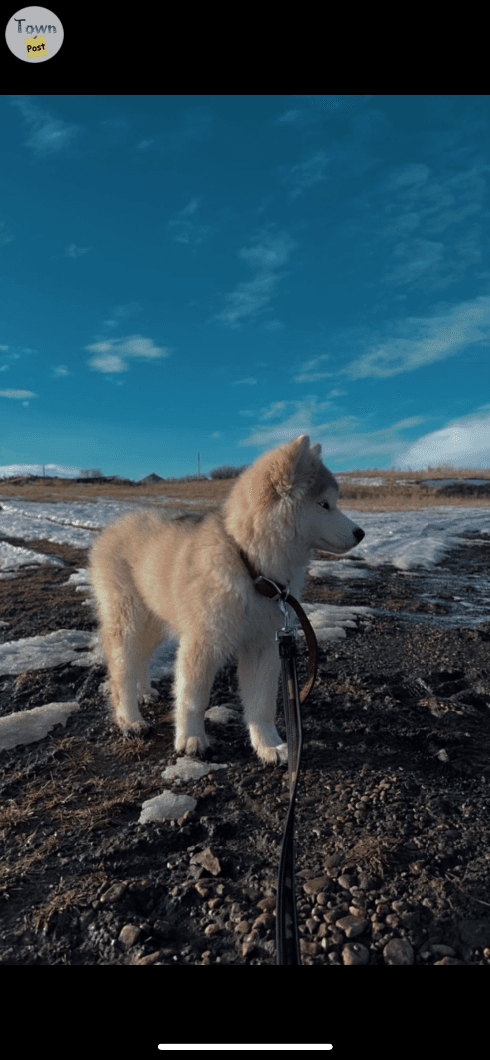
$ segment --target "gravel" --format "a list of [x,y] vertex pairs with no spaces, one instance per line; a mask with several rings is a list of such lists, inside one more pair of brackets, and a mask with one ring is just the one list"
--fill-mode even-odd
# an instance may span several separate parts
[[[2,863],[0,874],[0,963],[26,965],[275,964],[275,896],[278,862],[288,802],[287,770],[262,766],[254,757],[236,713],[221,712],[230,720],[206,723],[214,741],[208,763],[227,766],[187,780],[162,781],[162,771],[177,760],[172,748],[171,681],[166,677],[155,683],[160,698],[142,710],[155,726],[149,737],[126,741],[112,727],[103,690],[105,667],[81,664],[0,677],[0,716],[51,702],[76,699],[82,708],[41,742],[0,753]],[[442,628],[437,619],[445,608],[421,598],[419,580],[402,579],[391,569],[379,569],[375,580],[356,582],[346,595],[333,580],[306,583],[303,600],[376,607],[371,629],[348,628],[345,639],[319,649],[318,682],[303,709],[304,749],[297,804],[296,878],[303,965],[490,964],[490,621],[475,628]],[[87,563],[85,550],[38,540],[26,546],[61,556],[66,566],[24,571],[2,583],[0,614],[8,640],[64,629],[96,629],[93,611],[66,582],[71,572]],[[488,571],[488,543],[475,541],[471,548],[456,549],[438,567],[451,592],[451,572],[467,572],[467,589]],[[196,800],[196,807],[177,820],[138,824],[142,804],[167,788]],[[238,708],[236,669],[232,663],[217,674],[210,705]],[[299,681],[307,675],[301,654]]]

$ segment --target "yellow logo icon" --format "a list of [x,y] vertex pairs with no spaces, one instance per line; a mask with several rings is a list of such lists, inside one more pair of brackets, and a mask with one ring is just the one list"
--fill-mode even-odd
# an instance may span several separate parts
[[25,43],[27,51],[27,57],[30,58],[46,57],[47,53],[45,40],[45,36],[36,36],[33,38],[25,38]]

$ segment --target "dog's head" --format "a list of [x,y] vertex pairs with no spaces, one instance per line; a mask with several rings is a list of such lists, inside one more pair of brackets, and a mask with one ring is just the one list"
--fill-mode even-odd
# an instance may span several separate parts
[[310,547],[341,555],[349,551],[361,542],[365,535],[364,531],[343,514],[338,507],[339,486],[333,475],[321,460],[321,447],[319,443],[311,445],[309,435],[303,435],[290,444],[296,457],[294,478],[297,486],[302,485],[305,504],[298,510],[298,516],[302,522],[304,531],[311,543]]
[[314,530],[314,540],[311,547],[330,552],[334,554],[342,555],[360,543],[365,536],[365,532],[341,512],[337,506],[338,494],[338,489],[332,486],[327,489],[324,496],[315,503],[320,510],[320,514],[316,514]]
[[302,435],[289,443],[283,444],[259,457],[240,477],[231,490],[224,507],[225,524],[228,531],[245,550],[255,543],[276,553],[279,546],[283,553],[289,549],[289,544],[302,550],[320,549],[341,555],[357,545],[365,537],[364,532],[337,509],[338,485],[334,477],[321,461],[321,444],[311,445],[309,435]]

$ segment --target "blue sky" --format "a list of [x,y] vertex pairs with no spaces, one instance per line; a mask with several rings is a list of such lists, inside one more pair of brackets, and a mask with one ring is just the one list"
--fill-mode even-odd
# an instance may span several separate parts
[[481,467],[490,466],[489,246],[490,96],[198,96],[1,96],[3,162],[0,177],[0,466],[52,463],[139,478],[151,472],[174,476],[195,472],[198,451],[203,473],[221,465],[250,463],[263,451],[305,432],[322,444],[325,462],[335,471],[372,467],[422,467],[440,462]]

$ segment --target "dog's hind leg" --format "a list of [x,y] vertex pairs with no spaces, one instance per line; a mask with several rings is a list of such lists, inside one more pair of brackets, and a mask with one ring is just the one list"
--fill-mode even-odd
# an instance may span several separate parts
[[243,705],[245,722],[248,727],[251,743],[259,758],[266,763],[287,763],[287,744],[282,741],[275,724],[280,658],[275,642],[266,648],[260,642],[251,641],[241,646],[237,654],[238,662],[238,678],[240,693]]
[[138,674],[141,669],[141,641],[139,635],[137,609],[125,600],[125,606],[121,606],[117,615],[105,616],[101,628],[101,636],[108,667],[112,707],[115,721],[124,734],[137,734],[150,728],[139,712],[137,692]]
[[138,672],[141,665],[140,660],[141,656],[139,640],[134,630],[126,630],[119,651],[115,653],[117,657],[116,668],[116,676],[119,693],[119,700],[116,712],[116,720],[120,728],[125,735],[138,734],[148,730],[149,726],[140,713],[138,705]]
[[137,685],[138,699],[143,702],[158,699],[158,692],[151,687],[150,660],[155,649],[166,637],[165,629],[161,621],[150,613],[145,618],[139,638],[139,646],[137,676]]

